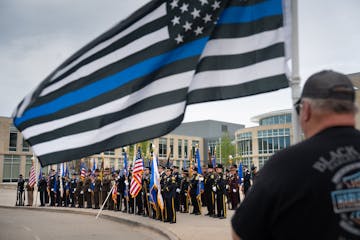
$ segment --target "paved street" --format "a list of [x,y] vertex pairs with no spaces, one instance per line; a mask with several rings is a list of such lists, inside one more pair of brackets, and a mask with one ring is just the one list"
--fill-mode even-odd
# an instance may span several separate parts
[[146,231],[146,229],[139,229],[135,227],[104,219],[100,219],[96,220],[93,216],[89,216],[69,213],[61,213],[41,211],[36,211],[36,209],[32,209],[24,210],[20,208],[8,209],[0,208],[0,239],[13,240],[32,239],[38,240],[42,239],[51,240],[63,239],[72,240],[85,239],[89,240],[110,239],[124,239],[141,240],[145,239],[149,240],[154,239],[166,239],[162,236],[152,231]]
[[[139,225],[144,226],[144,225],[151,229],[152,229],[166,233],[170,239],[182,239],[186,240],[191,239],[201,240],[220,239],[231,239],[230,219],[234,211],[229,210],[227,219],[219,220],[221,219],[216,219],[205,216],[196,216],[188,214],[177,214],[177,224],[170,224],[135,215],[130,215],[125,213],[114,211],[103,211],[102,217],[105,217],[120,221],[127,222],[134,225],[139,229]],[[60,212],[64,217],[65,213],[77,213],[91,215],[94,219],[98,211],[91,209],[87,209],[52,207],[46,207],[42,208],[38,207],[30,207],[31,209],[35,209],[43,214],[46,211],[53,211]],[[0,188],[0,206],[15,206],[16,196],[16,191],[12,189],[8,189]],[[89,216],[79,215],[80,219],[84,218]],[[97,226],[91,230],[94,232],[99,228]],[[71,220],[72,224],[76,224],[76,220]],[[204,207],[202,212],[206,213],[207,212]],[[1,213],[0,219],[4,218]],[[30,208],[28,207],[20,207],[23,208]]]

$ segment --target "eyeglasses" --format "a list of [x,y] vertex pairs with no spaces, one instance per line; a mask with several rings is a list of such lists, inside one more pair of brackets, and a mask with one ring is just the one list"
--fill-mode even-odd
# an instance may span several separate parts
[[303,105],[301,99],[299,99],[294,105],[294,107],[296,111],[297,115],[301,114],[300,113],[300,109],[301,109]]

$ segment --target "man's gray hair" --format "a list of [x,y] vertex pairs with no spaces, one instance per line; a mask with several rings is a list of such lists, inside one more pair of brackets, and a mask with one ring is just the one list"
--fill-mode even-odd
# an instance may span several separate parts
[[357,114],[358,109],[357,105],[353,102],[347,100],[331,99],[317,99],[303,98],[305,99],[310,103],[313,108],[322,111],[327,111],[340,114],[349,113]]

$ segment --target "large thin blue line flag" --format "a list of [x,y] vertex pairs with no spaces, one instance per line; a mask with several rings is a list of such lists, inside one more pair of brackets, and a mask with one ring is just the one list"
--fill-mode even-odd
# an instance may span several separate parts
[[79,50],[56,69],[34,90],[23,99],[14,111],[14,123],[29,143],[43,166],[81,158],[92,154],[154,138],[167,134],[182,122],[186,106],[190,104],[247,96],[276,90],[290,86],[287,77],[288,44],[289,28],[284,14],[289,12],[281,0],[153,0],[121,22]]

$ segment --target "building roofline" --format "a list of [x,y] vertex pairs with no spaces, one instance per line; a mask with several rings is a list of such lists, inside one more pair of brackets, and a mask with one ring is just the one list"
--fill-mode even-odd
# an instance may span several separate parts
[[273,111],[266,113],[255,116],[250,119],[251,121],[255,123],[259,123],[260,119],[277,115],[279,115],[287,113],[291,113],[292,111],[292,109],[286,109],[282,110],[279,110]]
[[205,120],[192,121],[188,122],[182,122],[182,124],[194,123],[209,122],[213,122],[224,123],[238,125],[243,125],[244,127],[244,124],[231,122],[222,121],[218,120],[209,119]]

